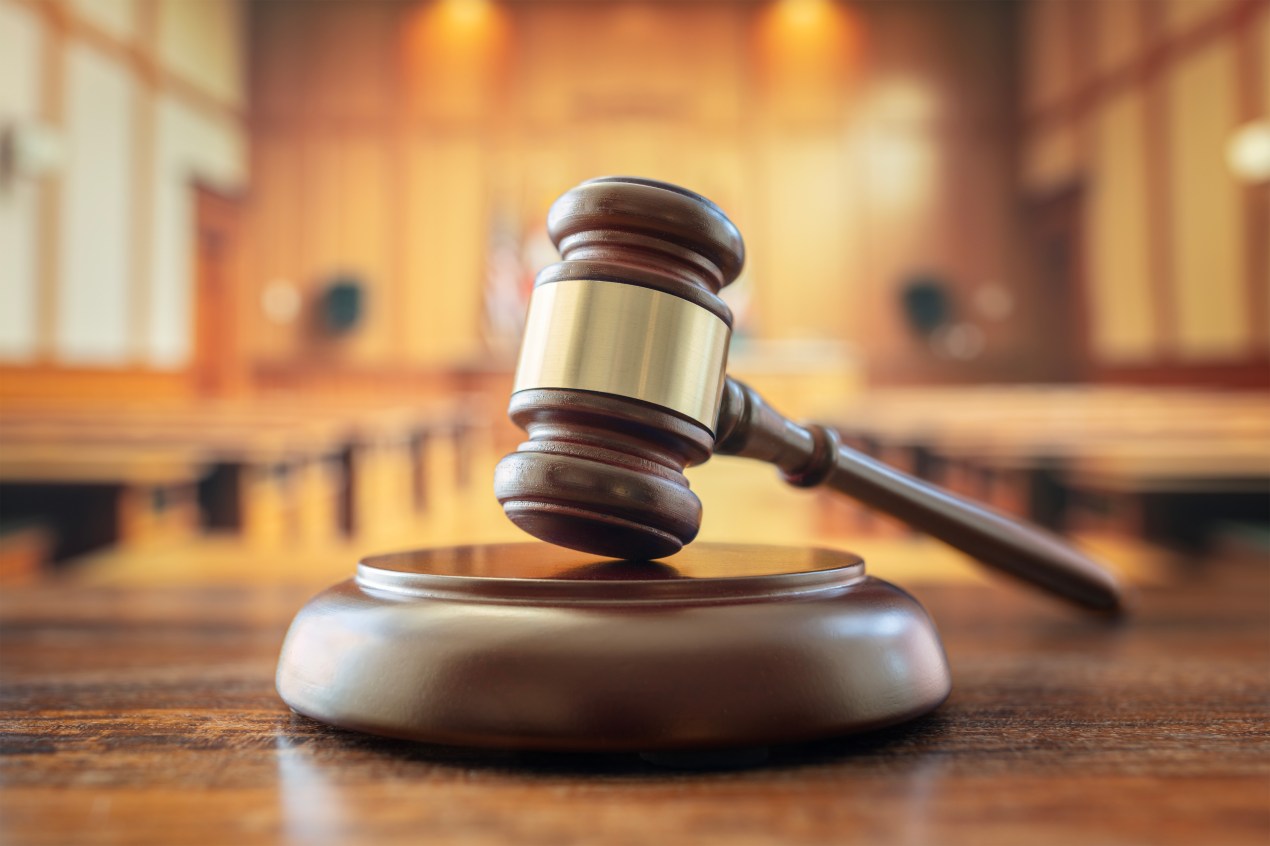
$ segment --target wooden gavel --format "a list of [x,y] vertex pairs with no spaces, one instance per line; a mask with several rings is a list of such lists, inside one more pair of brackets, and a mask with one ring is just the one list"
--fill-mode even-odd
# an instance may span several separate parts
[[754,390],[726,376],[726,357],[733,316],[717,292],[736,278],[744,262],[744,244],[736,227],[712,201],[671,184],[625,177],[608,177],[585,182],[563,195],[550,209],[547,228],[563,259],[538,275],[508,414],[530,437],[498,464],[495,491],[508,517],[527,533],[557,545],[622,559],[658,558],[675,553],[697,536],[703,509],[682,472],[716,453],[754,458],[776,465],[788,483],[804,488],[824,484],[926,532],[986,564],[1093,610],[1115,613],[1122,609],[1121,591],[1113,574],[1056,536],[907,475],[841,444],[836,432],[821,425],[795,425],[768,406]]

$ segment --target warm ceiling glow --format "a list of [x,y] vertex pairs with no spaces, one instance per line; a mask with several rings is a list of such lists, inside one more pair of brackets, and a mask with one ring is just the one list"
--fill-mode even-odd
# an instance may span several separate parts
[[492,10],[490,0],[441,0],[440,7],[443,16],[452,26],[469,29],[487,25],[491,18]]
[[405,107],[415,111],[455,119],[476,119],[487,113],[498,94],[501,76],[508,54],[509,28],[505,7],[490,0],[425,0],[408,12],[401,31],[402,61],[407,83]]
[[778,7],[778,13],[788,25],[798,27],[813,27],[824,22],[832,12],[830,0],[779,0]]
[[848,79],[859,57],[862,33],[858,20],[846,4],[832,0],[776,0],[763,8],[758,20],[756,32],[763,62],[771,82],[788,93],[826,85],[836,89]]
[[1270,119],[1247,122],[1235,132],[1227,146],[1227,164],[1238,179],[1254,184],[1270,181]]

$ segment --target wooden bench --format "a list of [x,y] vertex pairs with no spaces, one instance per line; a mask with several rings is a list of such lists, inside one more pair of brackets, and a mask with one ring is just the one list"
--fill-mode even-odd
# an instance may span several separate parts
[[1149,536],[1189,544],[1203,543],[1221,514],[1247,518],[1265,517],[1270,500],[1270,401],[1255,395],[1192,391],[1082,388],[1002,388],[892,392],[869,395],[838,416],[838,427],[847,441],[921,476],[1058,530],[1092,519],[1117,521]]
[[[328,543],[340,536],[397,534],[424,511],[442,486],[460,486],[471,476],[467,455],[480,424],[456,404],[368,404],[278,397],[243,403],[102,407],[56,401],[6,408],[0,414],[0,467],[12,493],[29,495],[29,486],[58,487],[64,499],[73,485],[113,485],[130,491],[125,500],[161,504],[165,513],[180,512],[187,528],[235,532],[263,545]],[[125,541],[138,534],[137,529],[123,528],[100,537]],[[127,525],[145,525],[146,512],[134,505]],[[163,480],[163,493],[154,493],[154,474],[168,474],[180,481]]]

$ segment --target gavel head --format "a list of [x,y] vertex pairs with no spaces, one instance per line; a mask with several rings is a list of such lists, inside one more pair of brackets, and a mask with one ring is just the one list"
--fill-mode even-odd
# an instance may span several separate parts
[[745,258],[740,232],[715,204],[698,195],[667,183],[624,177],[606,177],[582,183],[559,198],[548,213],[548,230],[563,259],[537,275],[508,415],[530,438],[498,463],[494,490],[508,517],[531,535],[558,545],[617,558],[654,558],[672,554],[695,537],[701,522],[701,504],[682,473],[685,467],[704,462],[712,452],[733,315],[717,293],[738,276]]

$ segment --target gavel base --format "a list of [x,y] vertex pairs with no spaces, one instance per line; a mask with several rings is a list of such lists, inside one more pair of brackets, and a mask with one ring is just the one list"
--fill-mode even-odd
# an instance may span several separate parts
[[382,735],[445,744],[513,749],[661,752],[764,746],[833,736],[901,723],[936,708],[949,694],[950,676],[942,645],[929,617],[914,599],[893,585],[865,575],[863,562],[852,554],[809,548],[698,544],[659,562],[616,561],[535,543],[420,550],[366,558],[353,577],[310,600],[293,621],[282,651],[276,680],[281,697],[294,711],[332,725]]

